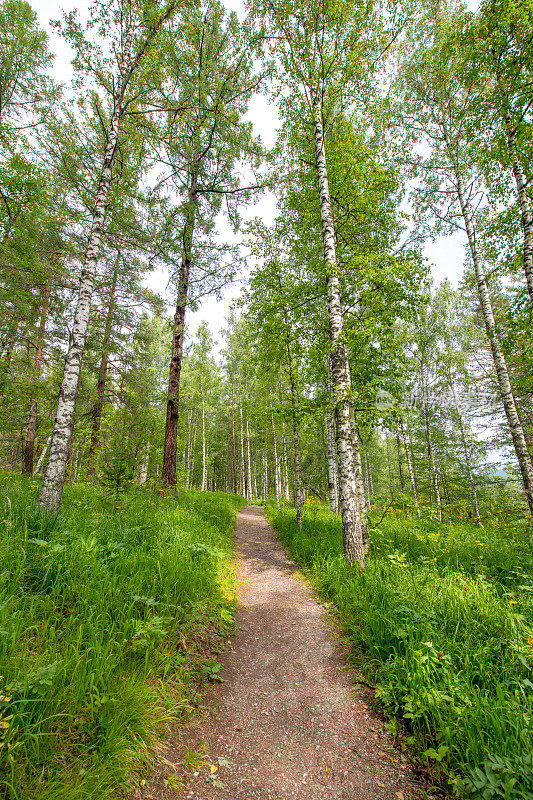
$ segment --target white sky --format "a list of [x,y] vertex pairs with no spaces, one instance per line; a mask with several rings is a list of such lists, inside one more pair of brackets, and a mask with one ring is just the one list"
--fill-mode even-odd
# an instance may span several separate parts
[[[52,31],[48,23],[50,19],[60,19],[62,10],[70,11],[77,8],[82,19],[86,16],[89,0],[64,0],[60,4],[49,0],[28,0],[38,15],[41,26],[49,32],[51,49],[55,54],[55,75],[57,79],[67,83],[71,75],[70,61],[72,57],[72,52],[65,42]],[[453,285],[457,285],[462,275],[465,255],[464,238],[459,232],[451,236],[442,237],[426,246],[425,253],[431,263],[434,280],[437,284],[447,276]],[[205,320],[209,326],[215,339],[220,339],[219,332],[223,327],[231,302],[239,295],[240,282],[226,290],[221,301],[211,298],[205,298],[198,311],[189,315],[188,326],[189,337],[193,335],[201,322]],[[260,135],[266,147],[272,145],[275,141],[277,118],[276,109],[270,105],[264,96],[257,96],[252,101],[248,115],[253,124],[255,133]],[[246,218],[260,216],[267,223],[273,220],[275,213],[275,205],[272,195],[264,195],[255,205],[246,209]],[[161,273],[150,276],[148,284],[166,298],[170,299],[166,289],[168,276]],[[225,0],[226,8],[242,13],[243,7],[241,0]],[[220,234],[225,235],[227,227],[223,223],[220,227]]]

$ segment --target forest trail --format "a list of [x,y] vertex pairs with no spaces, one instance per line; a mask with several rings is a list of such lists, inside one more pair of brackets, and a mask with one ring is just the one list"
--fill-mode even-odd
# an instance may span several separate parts
[[210,764],[186,772],[184,789],[174,791],[164,782],[165,766],[148,780],[141,798],[185,798],[192,800],[353,800],[414,800],[421,796],[409,761],[394,746],[394,739],[383,730],[383,721],[371,710],[372,692],[365,687],[354,686],[354,676],[345,670],[341,644],[326,617],[324,607],[313,598],[310,586],[294,574],[296,569],[283,550],[260,507],[249,506],[239,516],[236,529],[240,605],[237,617],[239,628],[222,657],[223,682],[204,718],[184,726],[165,751],[165,764],[183,759],[183,747],[199,748],[205,741]]

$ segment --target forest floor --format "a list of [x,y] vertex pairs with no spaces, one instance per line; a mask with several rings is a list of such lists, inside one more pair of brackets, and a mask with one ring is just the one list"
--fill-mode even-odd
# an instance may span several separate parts
[[[373,691],[357,683],[357,673],[347,667],[346,654],[334,620],[314,597],[310,586],[300,577],[259,507],[245,507],[239,516],[235,532],[239,589],[238,632],[233,636],[221,658],[223,680],[199,718],[181,727],[166,743],[153,773],[136,792],[137,798],[186,798],[192,800],[349,800],[413,800],[425,796],[415,769],[384,728],[384,722],[373,709]],[[169,766],[188,764],[169,775]]]

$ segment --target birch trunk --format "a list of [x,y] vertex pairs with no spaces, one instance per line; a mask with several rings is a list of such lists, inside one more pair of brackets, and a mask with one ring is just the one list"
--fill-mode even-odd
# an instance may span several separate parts
[[396,439],[398,459],[398,464],[400,481],[401,491],[404,492],[405,490],[405,482],[403,466],[402,451],[402,444],[399,431],[397,431],[396,435]]
[[251,457],[250,435],[249,430],[249,421],[247,417],[246,422],[246,441],[247,463],[247,480],[248,492],[247,499],[251,500],[253,496],[252,476]]
[[271,408],[271,420],[273,443],[274,465],[274,478],[276,502],[278,509],[280,506],[280,467],[278,457],[277,441],[276,430],[274,420],[274,415]]
[[205,404],[203,386],[203,379],[201,375],[200,380],[202,412],[202,478],[201,491],[207,491],[207,459],[206,436],[205,413]]
[[95,475],[95,470],[96,452],[99,444],[102,413],[103,411],[108,369],[110,344],[116,296],[116,288],[120,263],[121,252],[119,247],[113,272],[109,298],[109,302],[102,346],[102,351],[97,384],[97,399],[92,413],[93,419],[87,471],[89,475]]
[[52,434],[50,434],[42,450],[36,465],[35,469],[35,473],[39,473],[43,464],[47,451],[52,439]]
[[319,94],[315,89],[311,93],[313,116],[316,173],[319,190],[323,248],[327,286],[327,306],[331,347],[332,367],[332,381],[335,403],[336,437],[340,507],[342,519],[344,552],[350,563],[364,563],[364,551],[361,513],[354,471],[354,460],[349,401],[351,387],[350,370],[346,346],[342,338],[343,322],[336,250],[334,222],[329,189],[322,119],[322,106]]
[[195,455],[195,451],[197,439],[197,415],[195,411],[194,416],[194,422],[193,426],[191,446],[190,457],[190,486],[192,487],[194,484]]
[[510,382],[508,369],[497,331],[490,295],[484,270],[477,246],[472,210],[464,184],[448,140],[447,139],[448,151],[455,173],[457,193],[466,230],[468,242],[474,266],[477,288],[488,338],[494,362],[500,392],[522,478],[526,501],[531,515],[533,515],[533,462],[527,446],[521,421],[518,413],[514,396]]
[[282,421],[282,440],[283,462],[283,490],[285,499],[288,503],[290,500],[290,490],[288,470],[288,464],[287,443],[285,435],[285,424],[283,419]]
[[266,449],[263,456],[263,464],[264,484],[263,500],[268,500],[268,459]]
[[232,386],[232,405],[231,409],[232,429],[232,455],[233,461],[232,463],[233,467],[232,471],[233,483],[233,492],[236,496],[238,492],[237,483],[237,471],[236,446],[235,423],[235,408],[234,397],[233,384]]
[[530,298],[533,303],[533,217],[527,191],[527,182],[517,155],[516,144],[516,132],[512,125],[508,111],[504,117],[509,156],[515,181],[520,212],[520,220],[523,237],[523,266],[526,278],[527,287]]
[[198,201],[198,169],[196,165],[192,170],[188,198],[188,204],[185,224],[183,232],[183,252],[178,283],[178,291],[173,326],[172,352],[169,369],[169,376],[163,462],[163,481],[170,485],[175,485],[177,480],[177,435],[179,415],[179,396],[182,362],[185,319],[191,264],[193,239]]
[[[33,469],[37,415],[37,398],[33,395],[30,399],[30,403],[24,447],[24,453],[23,474],[32,475]],[[37,336],[35,357],[34,362],[34,372],[36,377],[40,377],[46,324],[52,285],[52,274],[50,273],[47,279],[43,295],[43,300],[39,325]],[[55,251],[52,256],[52,269],[57,255]]]
[[465,428],[457,397],[454,383],[450,375],[450,386],[452,391],[452,395],[458,419],[466,466],[469,483],[471,488],[475,520],[480,524],[480,517],[477,494],[477,489],[472,469]]
[[241,454],[241,494],[246,498],[248,497],[248,493],[246,475],[245,455],[244,440],[243,418],[242,403],[239,407],[240,411],[240,432]]
[[139,470],[138,480],[139,486],[143,486],[146,484],[148,472],[150,449],[150,442],[147,442],[144,455]]
[[300,450],[296,402],[296,390],[293,365],[292,355],[289,336],[287,332],[286,337],[286,345],[288,361],[291,396],[291,401],[293,432],[294,458],[294,488],[295,502],[297,514],[297,525],[300,530],[302,527],[302,507],[303,501],[300,468]]
[[420,512],[418,502],[418,495],[413,463],[405,432],[401,422],[401,434],[406,455],[406,459],[412,494],[415,504],[417,516],[420,517]]
[[430,478],[440,521],[442,522],[442,506],[439,486],[438,475],[436,469],[435,461],[429,423],[429,414],[426,400],[424,406],[425,413],[424,413],[428,459]]
[[[329,408],[326,412],[327,457],[328,471],[328,493],[330,510],[334,513],[338,513],[338,485],[337,456],[335,442],[335,421],[334,414]],[[332,395],[331,378],[331,360],[328,356],[327,361],[328,383],[327,389],[330,396]]]
[[101,247],[108,197],[118,142],[120,122],[124,111],[124,96],[135,65],[131,56],[133,29],[131,24],[125,35],[124,46],[114,100],[114,106],[100,173],[99,183],[92,215],[92,223],[80,279],[79,292],[64,370],[56,416],[53,428],[49,459],[39,497],[40,504],[51,510],[58,508],[61,502],[73,429],[75,407],[77,398],[80,370],[90,316],[92,295],[98,259]]
[[328,410],[326,414],[327,450],[328,478],[328,493],[330,510],[334,513],[338,513],[338,492],[337,469],[337,460],[335,444],[335,424],[333,412]]
[[386,438],[386,447],[387,461],[389,480],[389,487],[391,499],[391,502],[394,502],[395,497],[394,492],[394,484],[392,470],[390,450],[390,446],[389,435],[387,431]]
[[363,468],[357,427],[354,418],[353,431],[353,441],[354,465],[356,484],[360,506],[363,545],[365,554],[370,549],[370,537],[367,516],[367,509],[364,486]]

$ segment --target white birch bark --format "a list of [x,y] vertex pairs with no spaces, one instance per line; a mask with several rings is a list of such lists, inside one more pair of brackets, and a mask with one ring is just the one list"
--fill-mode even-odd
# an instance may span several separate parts
[[263,500],[268,500],[268,490],[269,486],[268,481],[268,459],[266,449],[263,456],[263,464],[264,484]]
[[360,445],[356,426],[354,420],[353,431],[353,441],[354,463],[355,476],[361,515],[362,538],[365,554],[370,548],[370,536],[367,515],[367,507],[365,493],[362,461],[361,456]]
[[330,510],[334,513],[338,513],[338,492],[337,469],[337,460],[335,444],[335,424],[333,412],[329,410],[326,413],[327,454],[328,474],[328,493]]
[[207,461],[206,438],[205,408],[205,403],[203,387],[203,379],[201,375],[200,381],[202,410],[202,476],[201,491],[207,491]]
[[140,465],[138,477],[138,484],[141,486],[145,486],[147,479],[149,462],[150,450],[150,442],[147,441],[144,454]]
[[[328,493],[330,510],[334,513],[338,513],[338,483],[337,458],[335,440],[335,419],[332,411],[329,408],[326,412],[326,427],[327,449],[328,481]],[[331,360],[328,356],[327,360],[328,382],[328,394],[332,395],[331,384]]]
[[439,485],[438,476],[435,463],[433,447],[430,430],[429,421],[429,413],[426,397],[424,407],[425,413],[424,413],[426,436],[428,455],[428,461],[431,481],[438,513],[439,521],[442,521],[442,506]]
[[390,450],[390,446],[389,435],[387,431],[386,436],[386,447],[387,461],[389,480],[389,489],[391,498],[391,502],[394,502],[395,497],[394,492],[394,484],[392,471]]
[[417,516],[420,517],[420,512],[418,502],[418,496],[413,465],[410,451],[403,426],[403,423],[400,423],[400,430],[406,456],[406,459],[412,494],[415,505]]
[[276,502],[278,509],[280,506],[280,467],[278,455],[276,430],[275,425],[273,412],[271,410],[271,419],[273,442],[274,466],[274,476],[275,490]]
[[516,133],[513,127],[509,113],[506,113],[504,117],[509,155],[516,186],[520,215],[520,220],[523,237],[523,264],[528,292],[533,303],[533,217],[527,191],[527,182],[517,155],[516,144]]
[[131,76],[131,52],[133,29],[127,31],[114,101],[114,106],[100,173],[99,185],[92,214],[92,223],[80,280],[78,298],[64,370],[57,411],[52,433],[49,459],[39,497],[39,503],[52,511],[60,505],[65,480],[69,449],[72,436],[81,364],[90,317],[92,295],[103,234],[107,202],[118,141],[120,121],[123,113],[124,94]]
[[290,500],[290,487],[288,469],[288,464],[287,443],[285,435],[285,427],[284,420],[282,420],[282,440],[283,462],[283,491],[285,499],[288,503]]
[[349,404],[351,384],[349,364],[346,346],[343,340],[343,318],[336,253],[334,222],[329,189],[322,119],[322,106],[319,94],[314,88],[311,92],[315,148],[315,161],[320,200],[323,246],[327,285],[327,301],[332,361],[332,381],[335,402],[336,436],[340,510],[342,519],[344,552],[350,563],[364,563],[364,551],[360,505],[355,479],[353,445]]
[[511,385],[506,361],[497,331],[492,305],[482,261],[477,246],[473,214],[463,180],[448,139],[447,141],[448,151],[455,174],[457,193],[466,230],[469,247],[473,261],[477,288],[488,338],[492,353],[499,388],[522,478],[526,500],[530,514],[533,514],[533,463],[527,445]]
[[246,422],[246,439],[247,461],[247,474],[248,494],[247,499],[251,500],[253,496],[252,478],[251,461],[250,432],[249,434],[249,421],[247,417]]
[[480,517],[477,494],[477,489],[472,469],[465,428],[453,380],[450,374],[449,382],[452,391],[452,395],[458,419],[465,460],[465,464],[467,469],[467,474],[471,489],[475,520],[480,524]]
[[52,434],[50,434],[42,450],[36,465],[35,472],[39,473],[45,458],[45,456],[52,439]]
[[248,493],[246,479],[245,455],[244,446],[244,439],[243,418],[242,403],[239,407],[240,413],[240,433],[241,455],[241,494],[246,498],[248,497]]
[[400,483],[401,491],[404,492],[405,490],[405,483],[403,466],[402,449],[402,443],[398,429],[396,435],[396,439],[398,459],[398,463]]

